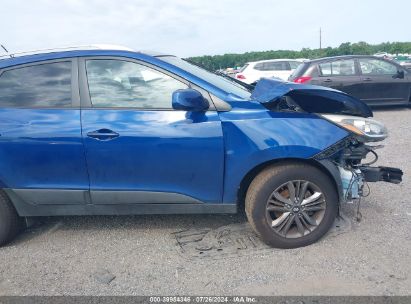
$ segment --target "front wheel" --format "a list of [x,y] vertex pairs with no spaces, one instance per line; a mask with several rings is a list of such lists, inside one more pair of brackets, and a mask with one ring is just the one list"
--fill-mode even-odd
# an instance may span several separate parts
[[252,227],[265,243],[278,248],[295,248],[309,245],[320,239],[331,227],[337,215],[338,209],[338,197],[335,187],[328,176],[317,168],[309,165],[296,163],[287,163],[289,164],[269,166],[254,178],[247,192],[245,204],[247,217]]

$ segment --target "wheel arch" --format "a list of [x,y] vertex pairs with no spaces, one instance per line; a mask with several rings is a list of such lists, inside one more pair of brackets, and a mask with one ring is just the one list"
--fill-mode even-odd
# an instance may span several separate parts
[[320,170],[330,178],[337,192],[339,199],[339,203],[341,203],[343,199],[343,191],[341,178],[337,167],[329,160],[317,160],[313,159],[287,158],[283,158],[279,159],[273,159],[259,164],[250,170],[246,174],[241,181],[240,186],[237,193],[239,210],[244,210],[245,197],[249,187],[253,179],[261,172],[266,168],[273,165],[285,165],[291,163],[298,163],[312,166]]

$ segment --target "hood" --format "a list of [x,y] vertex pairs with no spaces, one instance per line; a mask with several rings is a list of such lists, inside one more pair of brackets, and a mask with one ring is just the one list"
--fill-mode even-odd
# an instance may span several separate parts
[[270,108],[277,106],[286,96],[286,103],[291,107],[298,108],[305,112],[312,113],[319,113],[338,114],[351,115],[365,117],[373,117],[372,111],[365,103],[358,99],[343,92],[336,90],[330,88],[312,85],[308,85],[286,82],[274,79],[262,78],[257,84],[251,95],[251,99],[270,106]]

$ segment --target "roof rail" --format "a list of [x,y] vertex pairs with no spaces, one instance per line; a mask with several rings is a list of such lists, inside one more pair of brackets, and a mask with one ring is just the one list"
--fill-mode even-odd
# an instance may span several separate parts
[[8,53],[3,55],[0,55],[0,60],[11,58],[31,55],[40,54],[41,54],[70,51],[91,50],[114,50],[135,51],[132,49],[124,46],[105,44],[91,44],[93,45],[73,46],[69,47],[65,47],[46,49],[28,51],[12,53]]

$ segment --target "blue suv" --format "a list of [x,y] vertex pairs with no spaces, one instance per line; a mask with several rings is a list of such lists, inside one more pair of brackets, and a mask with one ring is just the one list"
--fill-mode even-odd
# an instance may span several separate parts
[[269,245],[281,248],[292,248],[311,244],[323,236],[336,218],[341,203],[361,198],[364,183],[380,181],[400,183],[402,175],[401,169],[374,167],[361,163],[368,153],[375,154],[372,142],[383,140],[388,134],[381,123],[369,118],[373,114],[364,103],[346,94],[332,89],[263,79],[254,87],[225,76],[213,73],[175,56],[134,51],[121,48],[92,46],[9,55],[0,59],[0,245],[9,242],[24,225],[24,218],[39,216],[207,213],[234,213],[242,209],[257,234]]

